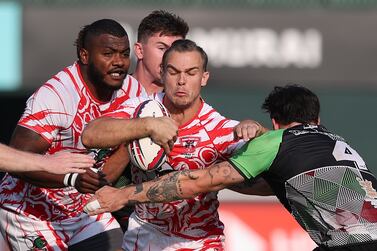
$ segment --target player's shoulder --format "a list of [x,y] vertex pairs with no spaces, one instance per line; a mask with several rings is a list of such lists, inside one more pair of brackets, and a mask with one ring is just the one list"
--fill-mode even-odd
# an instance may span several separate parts
[[139,81],[131,75],[128,74],[124,80],[123,82],[122,89],[121,87],[122,92],[126,93],[130,98],[142,96],[147,96],[147,93],[145,89]]
[[232,127],[236,126],[239,122],[228,118],[219,113],[217,110],[207,103],[203,101],[201,109],[198,115],[199,119],[203,125],[211,127],[217,126],[226,127]]
[[83,85],[80,74],[77,62],[71,65],[65,68],[53,76],[42,85],[37,91],[43,91],[47,93],[49,92],[53,92],[62,97],[78,95],[80,90],[81,90]]

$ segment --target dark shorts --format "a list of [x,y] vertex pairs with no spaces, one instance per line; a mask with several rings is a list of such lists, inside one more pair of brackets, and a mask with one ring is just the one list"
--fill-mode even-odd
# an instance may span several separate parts
[[122,230],[119,228],[117,229],[113,229],[96,235],[68,247],[68,251],[111,251],[120,250],[122,245],[123,239],[123,234]]
[[330,247],[320,246],[314,249],[313,251],[377,251],[377,241],[373,241],[373,242],[362,243],[350,245],[341,246],[337,247]]

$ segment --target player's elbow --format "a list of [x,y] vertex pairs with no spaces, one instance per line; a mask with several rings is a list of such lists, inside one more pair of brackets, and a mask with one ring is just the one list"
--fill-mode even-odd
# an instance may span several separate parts
[[81,135],[81,140],[83,145],[87,148],[92,148],[99,147],[94,144],[95,142],[95,136],[91,129],[89,124],[84,130]]

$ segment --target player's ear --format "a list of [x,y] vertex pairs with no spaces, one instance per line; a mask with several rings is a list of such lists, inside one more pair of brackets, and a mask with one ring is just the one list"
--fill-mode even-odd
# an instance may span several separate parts
[[143,47],[141,42],[136,42],[134,45],[134,52],[137,59],[139,60],[143,59]]
[[276,130],[280,129],[280,125],[274,118],[270,119],[272,120],[273,129]]
[[320,117],[318,117],[317,122],[317,123],[319,126],[321,122]]
[[81,48],[80,51],[79,56],[80,54],[80,60],[82,64],[87,65],[88,63],[89,54],[87,50],[83,48]]
[[209,78],[210,73],[207,71],[203,73],[201,82],[201,86],[203,87],[207,85],[207,82]]

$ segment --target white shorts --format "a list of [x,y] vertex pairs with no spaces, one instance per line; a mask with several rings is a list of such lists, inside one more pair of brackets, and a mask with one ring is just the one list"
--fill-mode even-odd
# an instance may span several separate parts
[[22,214],[16,214],[13,212],[0,208],[0,230],[7,243],[10,245],[12,250],[18,250],[22,251],[31,250],[52,250],[57,251],[68,250],[68,246],[75,244],[88,238],[103,232],[120,227],[114,218],[109,214],[103,214],[99,216],[90,216],[85,213],[81,213],[79,216],[70,218],[59,222],[54,222],[42,221],[32,216],[28,217]]
[[187,239],[173,235],[168,235],[160,231],[151,224],[141,221],[133,212],[129,219],[128,230],[125,232],[123,240],[122,249],[126,251],[171,251],[180,249],[184,249],[186,251],[224,251],[224,243],[225,237],[222,235],[211,236],[198,240],[193,240]]

